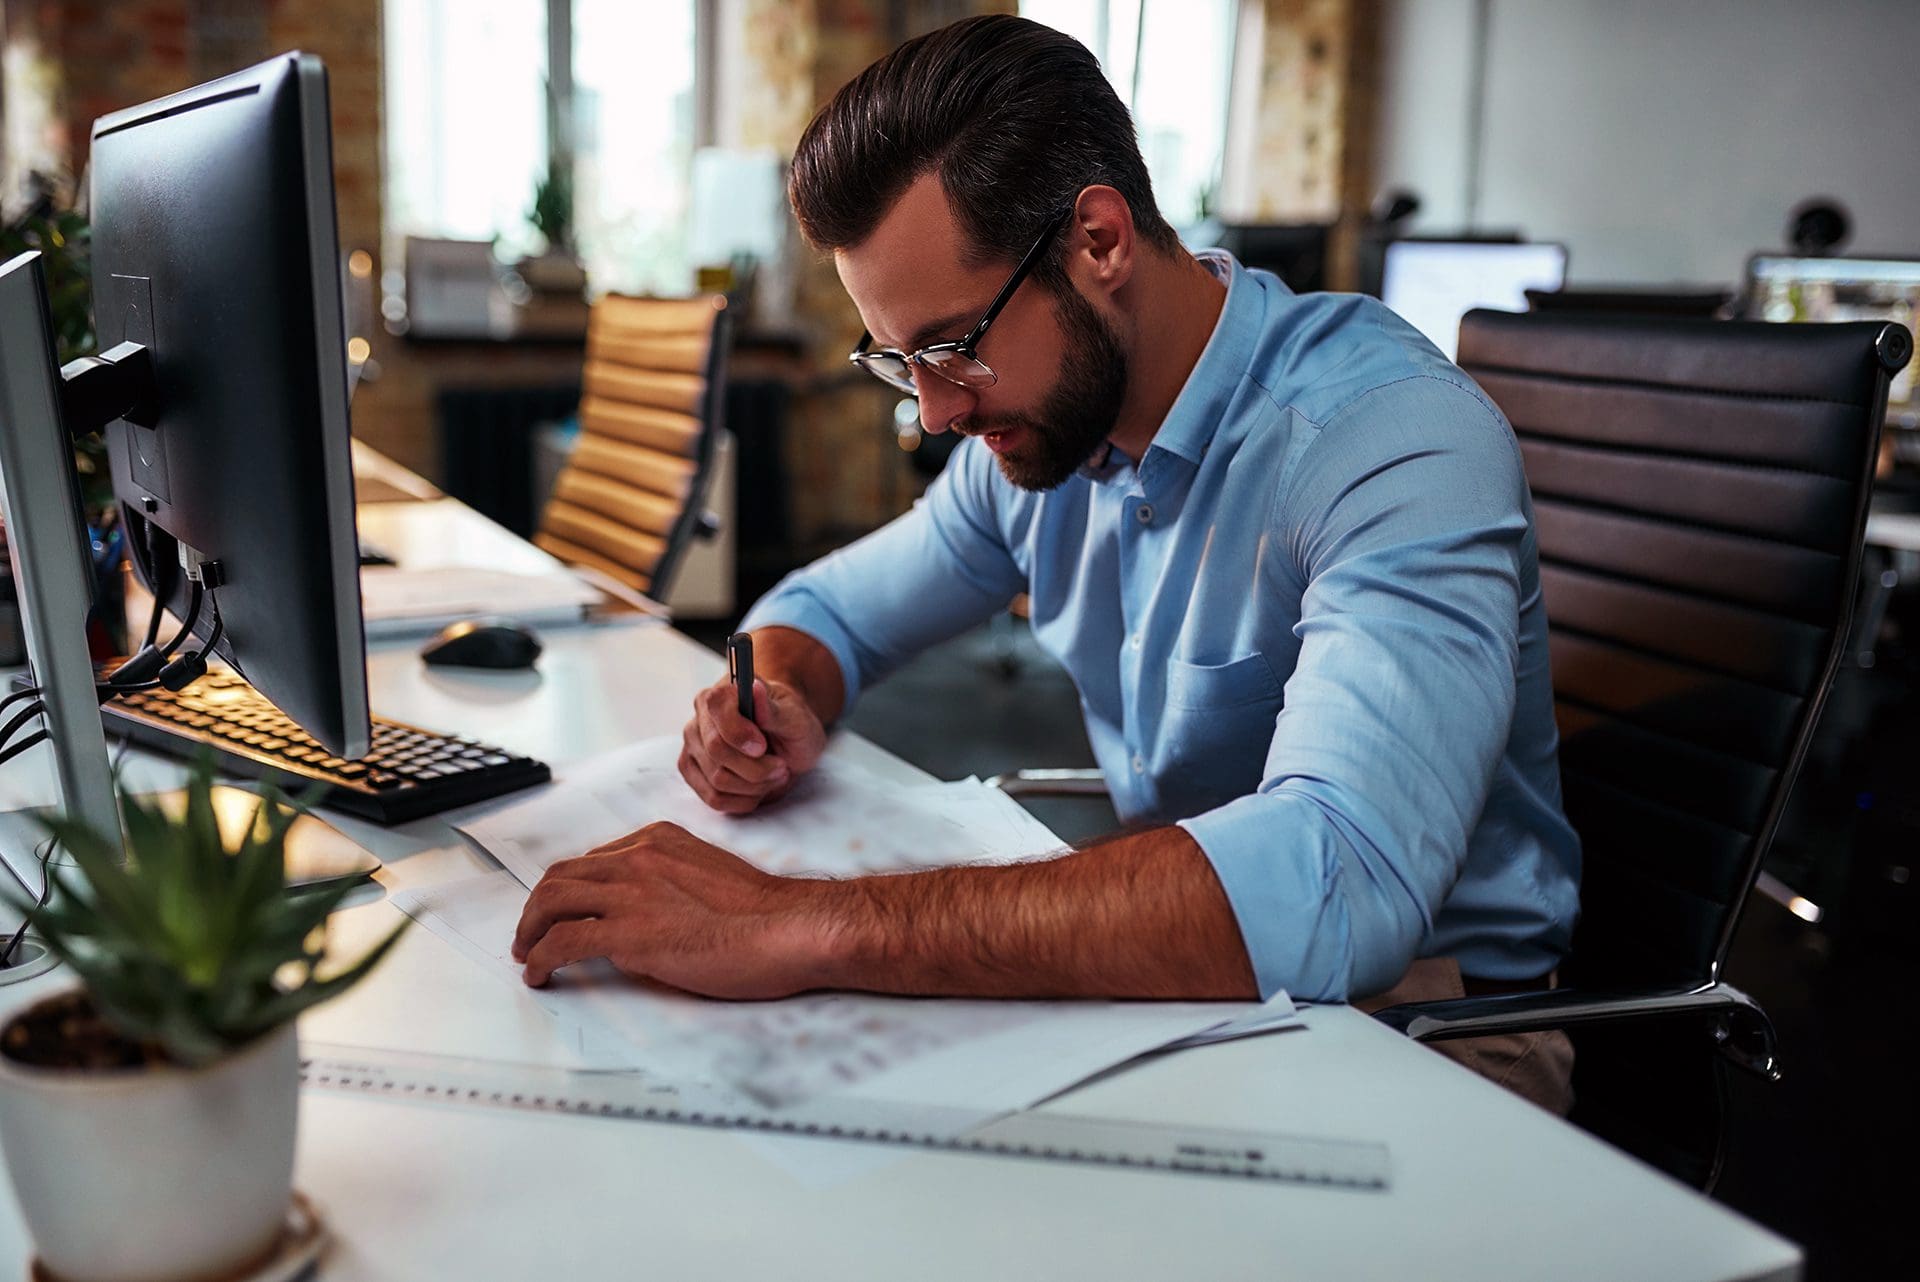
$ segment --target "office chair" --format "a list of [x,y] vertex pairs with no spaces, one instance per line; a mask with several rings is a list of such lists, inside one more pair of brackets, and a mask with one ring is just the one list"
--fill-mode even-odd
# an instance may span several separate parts
[[1376,1017],[1420,1041],[1565,1028],[1576,1039],[1575,1121],[1683,1179],[1710,1189],[1725,1155],[1725,1063],[1777,1079],[1773,1028],[1758,1004],[1720,978],[1740,913],[1770,844],[1844,649],[1888,381],[1913,351],[1905,329],[1877,322],[1798,326],[1475,310],[1462,321],[1460,361],[1514,424],[1536,508],[1541,580],[1547,607],[1565,811],[1584,842],[1581,917],[1558,990],[1403,1005]]
[[703,531],[703,502],[721,418],[730,321],[722,298],[660,299],[608,296],[595,303],[590,317],[579,411],[581,433],[577,446],[561,470],[534,542],[568,564],[589,567],[657,600],[663,599],[689,541]]

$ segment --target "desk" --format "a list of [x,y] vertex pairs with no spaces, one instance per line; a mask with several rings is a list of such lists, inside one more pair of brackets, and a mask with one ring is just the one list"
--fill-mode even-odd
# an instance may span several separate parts
[[[1309,1010],[1306,1031],[1164,1056],[1073,1092],[1067,1112],[1382,1141],[1391,1147],[1394,1186],[1386,1193],[1329,1190],[898,1150],[882,1168],[826,1188],[801,1182],[732,1134],[584,1118],[470,1111],[313,1091],[304,1094],[296,1184],[314,1198],[338,1237],[320,1276],[327,1282],[367,1279],[686,1278],[1113,1277],[1647,1279],[1784,1279],[1799,1276],[1797,1249],[1345,1006]],[[561,764],[682,725],[691,692],[719,677],[722,660],[666,627],[637,619],[551,630],[539,673],[450,673],[426,670],[408,646],[376,648],[368,663],[373,705],[381,713],[504,743]],[[560,1062],[550,1020],[532,1001],[487,977],[428,931],[414,929],[366,985],[302,1021],[307,1040],[530,1062]],[[383,830],[345,818],[336,822],[386,860],[390,888],[427,884],[483,868],[439,819]],[[343,943],[364,944],[393,922],[395,910],[378,898],[337,916]],[[875,746],[841,734],[830,749],[897,780],[924,778]],[[23,1230],[11,1198],[0,1200],[0,1261],[24,1258]],[[146,759],[135,764],[136,787],[177,781],[178,766]],[[0,992],[9,1007],[67,981],[57,975]]]

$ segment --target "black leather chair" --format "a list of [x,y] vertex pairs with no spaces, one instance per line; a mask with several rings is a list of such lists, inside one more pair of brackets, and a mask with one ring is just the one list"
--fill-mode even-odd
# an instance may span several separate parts
[[1567,814],[1584,841],[1582,914],[1559,990],[1407,1005],[1378,1012],[1379,1019],[1421,1041],[1553,1028],[1569,1029],[1577,1048],[1575,1121],[1681,1177],[1710,1188],[1724,1152],[1725,1062],[1777,1078],[1773,1028],[1759,1006],[1720,977],[1741,909],[1772,838],[1844,647],[1888,382],[1913,351],[1907,331],[1885,324],[1787,325],[1473,311],[1462,322],[1459,362],[1506,413],[1518,437],[1536,509]]

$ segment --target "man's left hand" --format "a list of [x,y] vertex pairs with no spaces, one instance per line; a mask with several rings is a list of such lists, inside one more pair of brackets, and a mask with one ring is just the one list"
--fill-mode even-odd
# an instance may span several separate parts
[[546,984],[556,970],[579,961],[606,956],[621,972],[708,996],[737,999],[772,999],[826,985],[828,953],[840,929],[835,906],[839,883],[772,876],[671,823],[656,823],[581,856],[552,865],[528,898],[513,943],[513,958],[525,964],[524,981],[537,988]]

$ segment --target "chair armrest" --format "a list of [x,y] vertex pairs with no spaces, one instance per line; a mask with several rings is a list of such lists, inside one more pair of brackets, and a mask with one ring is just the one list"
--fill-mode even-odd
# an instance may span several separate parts
[[1419,1042],[1501,1034],[1513,1034],[1655,1018],[1692,1017],[1707,1020],[1722,1051],[1743,1068],[1769,1080],[1779,1079],[1773,1024],[1752,998],[1730,985],[1715,983],[1700,986],[1597,994],[1573,988],[1397,1005],[1374,1013],[1377,1020]]
[[1012,796],[1043,796],[1106,795],[1108,790],[1104,777],[1098,769],[1023,769],[994,776],[986,780],[987,784]]

